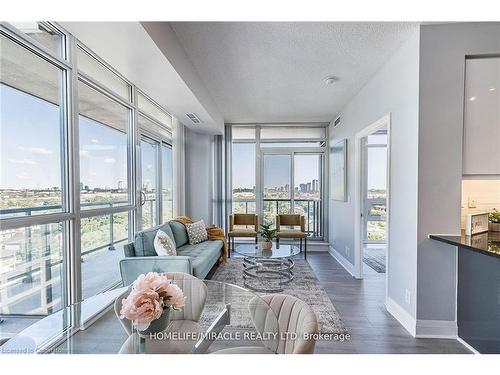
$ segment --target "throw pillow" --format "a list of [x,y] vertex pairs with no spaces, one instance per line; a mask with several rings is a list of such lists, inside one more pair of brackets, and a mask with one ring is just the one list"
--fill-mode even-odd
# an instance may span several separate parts
[[173,241],[164,231],[158,230],[155,237],[154,242],[154,248],[158,256],[173,256],[177,255],[175,243]]
[[201,220],[190,224],[186,224],[186,228],[190,244],[193,245],[200,243],[204,241],[208,240],[208,235],[206,230],[205,225],[203,220]]

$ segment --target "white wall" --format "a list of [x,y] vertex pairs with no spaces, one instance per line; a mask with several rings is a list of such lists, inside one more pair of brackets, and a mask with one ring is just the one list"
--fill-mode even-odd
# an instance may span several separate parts
[[141,22],[141,24],[154,42],[170,63],[182,79],[183,82],[201,105],[198,109],[193,109],[203,123],[195,125],[190,123],[185,114],[190,112],[188,111],[177,117],[187,126],[200,128],[200,132],[207,132],[215,134],[223,134],[224,128],[224,120],[218,108],[213,100],[197,70],[189,59],[183,47],[179,42],[176,34],[168,22]]
[[206,225],[212,224],[213,218],[213,149],[213,136],[206,134],[195,132],[186,128],[185,133],[185,189],[186,193],[185,198],[186,215],[195,220],[203,219]]
[[[416,243],[417,219],[417,149],[418,127],[418,86],[419,64],[419,35],[417,31],[405,42],[381,69],[349,103],[341,112],[341,124],[334,128],[330,123],[330,145],[343,138],[348,138],[348,186],[349,202],[330,201],[329,212],[329,229],[330,245],[354,265],[354,224],[355,216],[353,204],[354,178],[354,134],[391,112],[392,119],[391,150],[391,199],[390,216],[391,224],[390,239],[391,247],[389,269],[390,278],[388,288],[389,297],[405,309],[407,313],[415,317],[416,275],[417,254]],[[410,290],[411,298],[410,304],[406,304],[405,299],[406,290]],[[350,253],[346,253],[346,247],[350,247]]]
[[500,54],[500,23],[472,24],[427,25],[421,27],[420,46],[420,88],[419,123],[418,240],[418,297],[417,316],[419,320],[431,320],[454,321],[456,317],[456,248],[426,238],[430,233],[455,234],[460,233],[460,217],[462,166],[462,147],[465,55]]

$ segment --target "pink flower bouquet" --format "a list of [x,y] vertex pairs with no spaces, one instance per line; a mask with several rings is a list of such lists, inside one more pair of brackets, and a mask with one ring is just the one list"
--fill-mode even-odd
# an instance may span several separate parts
[[126,318],[133,321],[138,330],[142,331],[147,329],[152,321],[160,318],[164,310],[171,308],[177,311],[185,305],[185,297],[183,291],[176,285],[171,283],[169,279],[163,274],[151,272],[146,275],[142,274],[133,282],[131,291],[127,298],[123,299],[120,314],[121,319]]

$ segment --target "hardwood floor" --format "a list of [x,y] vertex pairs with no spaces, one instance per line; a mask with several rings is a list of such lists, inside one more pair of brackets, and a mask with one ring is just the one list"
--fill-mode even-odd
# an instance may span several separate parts
[[415,339],[385,310],[385,274],[377,273],[365,265],[365,279],[356,281],[328,252],[308,252],[307,260],[313,269],[319,281],[329,296],[351,334],[351,340],[342,342],[318,342],[316,346],[316,353],[421,353],[471,353],[456,340],[442,339]]

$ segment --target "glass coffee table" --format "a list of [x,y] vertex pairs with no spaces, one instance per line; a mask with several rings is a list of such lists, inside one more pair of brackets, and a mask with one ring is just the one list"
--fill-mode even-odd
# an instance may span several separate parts
[[252,290],[260,292],[271,293],[282,292],[285,285],[293,281],[294,277],[293,269],[294,267],[294,262],[292,258],[300,253],[300,248],[292,244],[283,244],[277,245],[274,241],[271,250],[266,250],[262,248],[262,241],[257,244],[250,244],[240,245],[236,247],[236,253],[243,256],[243,264],[244,268],[243,273],[244,286]]

